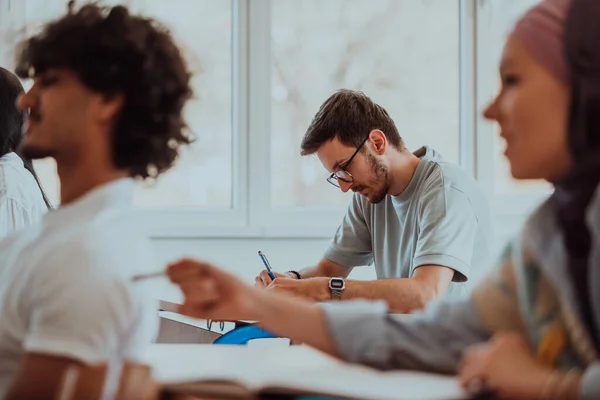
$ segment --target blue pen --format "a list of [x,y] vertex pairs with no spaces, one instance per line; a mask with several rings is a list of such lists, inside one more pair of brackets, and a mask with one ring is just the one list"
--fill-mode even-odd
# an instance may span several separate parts
[[258,254],[266,268],[267,271],[271,279],[274,280],[276,279],[275,275],[273,273],[269,263],[265,255],[260,251],[258,251]]

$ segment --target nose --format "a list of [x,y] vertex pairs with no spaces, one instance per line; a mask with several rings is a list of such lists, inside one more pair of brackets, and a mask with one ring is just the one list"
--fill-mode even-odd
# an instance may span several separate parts
[[352,183],[345,182],[340,180],[338,180],[338,183],[342,192],[346,193],[352,187]]
[[16,106],[21,110],[24,111],[29,110],[32,106],[31,91],[23,93],[17,98],[16,102]]
[[497,120],[497,98],[494,98],[488,105],[484,110],[483,113],[484,118],[488,120]]

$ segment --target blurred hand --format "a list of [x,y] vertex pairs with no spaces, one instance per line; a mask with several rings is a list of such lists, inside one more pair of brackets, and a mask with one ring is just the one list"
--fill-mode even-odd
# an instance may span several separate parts
[[257,312],[260,308],[257,304],[261,295],[261,292],[244,283],[234,276],[206,262],[189,259],[183,259],[169,265],[167,273],[171,281],[180,287],[184,296],[184,302],[179,311],[183,314],[197,318],[221,320],[248,319],[255,320]]
[[327,301],[331,299],[329,288],[329,282],[330,278],[324,277],[318,277],[320,278],[300,279],[283,279],[277,278],[269,284],[266,290],[291,294],[297,296],[299,296],[312,301]]
[[[273,281],[266,270],[262,270],[260,274],[260,275],[255,278],[255,287],[262,288],[266,288]],[[276,279],[295,279],[290,276],[290,275],[273,272],[274,276],[275,274]]]
[[502,398],[539,399],[543,393],[544,387],[549,381],[552,371],[535,360],[527,343],[520,334],[509,332],[495,334],[488,342],[470,347],[466,350],[459,368],[459,378],[461,385],[471,392],[476,392],[484,388],[492,391]]

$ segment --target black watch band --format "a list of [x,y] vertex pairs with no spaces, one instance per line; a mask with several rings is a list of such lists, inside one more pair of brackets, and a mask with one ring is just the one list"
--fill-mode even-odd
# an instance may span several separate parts
[[301,274],[298,272],[294,270],[289,270],[291,271],[287,271],[287,273],[290,273],[295,275],[299,280],[302,279]]

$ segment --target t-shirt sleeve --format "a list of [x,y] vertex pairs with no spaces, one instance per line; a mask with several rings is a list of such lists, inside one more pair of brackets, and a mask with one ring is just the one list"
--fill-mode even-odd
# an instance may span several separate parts
[[478,228],[478,221],[468,196],[455,188],[442,186],[431,190],[421,197],[419,208],[419,233],[413,261],[413,270],[424,265],[438,265],[451,268],[456,272],[452,281],[463,282],[467,280],[469,275]]
[[341,224],[338,228],[325,253],[325,258],[345,267],[353,267],[369,265],[373,261],[371,235],[364,214],[363,206],[358,194],[354,195],[347,212]]
[[50,258],[43,261],[44,265],[35,285],[36,292],[31,296],[29,326],[24,345],[26,351],[70,358],[86,363],[106,362],[112,355],[117,354],[123,339],[137,319],[139,308],[130,284],[125,278],[115,274],[103,273],[101,266],[93,263],[104,263],[106,259],[88,251],[83,244],[76,243],[55,250]]

